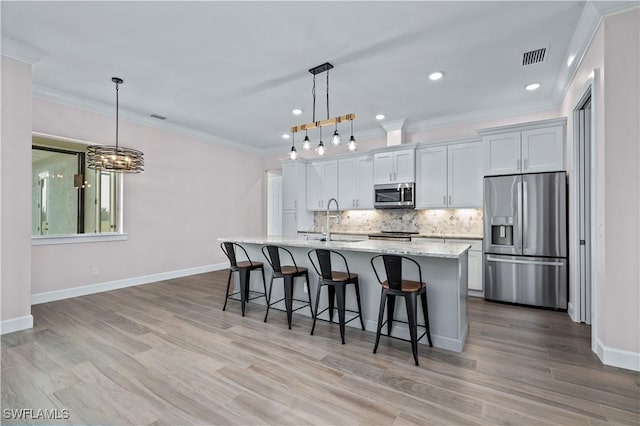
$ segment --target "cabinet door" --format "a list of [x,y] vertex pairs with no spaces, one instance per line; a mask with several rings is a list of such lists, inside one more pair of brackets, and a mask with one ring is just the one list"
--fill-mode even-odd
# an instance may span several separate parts
[[483,290],[482,273],[482,253],[479,251],[470,250],[468,253],[468,289],[481,291]]
[[409,182],[415,182],[415,150],[407,150],[403,151],[395,152],[394,170],[395,172],[394,178],[394,182],[400,183]]
[[337,160],[322,162],[322,190],[321,205],[322,209],[325,209],[328,202],[331,198],[335,198],[337,201],[338,195],[338,164]]
[[307,182],[306,181],[307,192],[306,196],[307,200],[307,210],[322,210],[321,200],[322,194],[322,162],[313,163],[307,164],[306,172]]
[[485,136],[483,138],[483,146],[485,162],[485,175],[497,175],[521,173],[521,132],[514,132]]
[[356,196],[356,209],[374,209],[374,188],[373,190],[374,180],[373,172],[374,166],[372,156],[366,156],[362,157],[355,158],[357,187]]
[[447,146],[436,147],[418,150],[416,154],[416,182],[415,186],[416,196],[416,208],[439,208],[446,207],[447,203]]
[[392,181],[394,169],[394,153],[390,152],[383,153],[378,153],[374,155],[374,184],[384,184],[391,183]]
[[544,129],[537,129],[522,132],[522,169],[523,173],[562,171],[564,170],[564,126],[557,126]]
[[339,195],[338,199],[340,207],[343,210],[356,208],[357,188],[358,181],[357,183],[358,176],[356,172],[356,158],[351,158],[347,159],[339,160],[339,171],[338,175],[339,183],[338,193]]
[[447,199],[449,207],[481,207],[483,203],[483,176],[481,163],[477,160],[480,156],[480,144],[476,143],[463,143],[465,144],[449,145],[448,150],[448,197]]
[[282,231],[283,235],[288,236],[296,236],[298,229],[297,214],[297,210],[283,210],[282,215]]
[[283,210],[298,208],[298,184],[299,180],[298,175],[298,163],[290,162],[292,163],[284,163],[282,170],[282,190]]

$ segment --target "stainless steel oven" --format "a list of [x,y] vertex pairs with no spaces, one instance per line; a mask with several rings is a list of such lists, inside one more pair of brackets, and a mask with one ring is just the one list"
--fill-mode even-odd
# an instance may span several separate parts
[[382,184],[374,186],[374,208],[408,208],[413,209],[415,206],[414,183],[398,183],[396,184]]

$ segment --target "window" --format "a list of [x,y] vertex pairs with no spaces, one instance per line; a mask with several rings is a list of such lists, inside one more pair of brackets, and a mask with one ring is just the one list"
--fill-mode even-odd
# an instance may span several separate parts
[[87,168],[85,163],[86,145],[81,143],[35,136],[32,140],[32,236],[39,237],[83,234],[120,233],[120,201],[121,176],[112,172],[98,172]]

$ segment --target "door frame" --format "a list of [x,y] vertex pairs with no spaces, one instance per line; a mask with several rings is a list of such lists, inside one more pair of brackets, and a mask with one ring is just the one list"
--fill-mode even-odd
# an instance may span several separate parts
[[579,278],[580,259],[579,252],[580,246],[579,219],[578,167],[580,167],[578,146],[580,142],[579,132],[577,130],[579,122],[579,112],[589,96],[591,99],[590,130],[590,139],[588,149],[590,166],[588,171],[589,177],[589,207],[590,221],[589,225],[590,249],[590,256],[586,261],[590,272],[591,290],[591,334],[592,350],[596,350],[598,303],[597,297],[598,277],[597,257],[599,241],[597,230],[598,216],[597,208],[598,202],[597,184],[598,180],[598,170],[596,157],[597,147],[597,130],[598,104],[600,93],[599,81],[600,69],[594,69],[591,77],[580,92],[580,96],[572,109],[573,119],[573,175],[569,185],[573,204],[572,221],[573,237],[569,244],[574,254],[574,261],[571,267],[574,294],[570,299],[573,303],[573,310],[572,321],[579,322],[582,314],[579,296]]

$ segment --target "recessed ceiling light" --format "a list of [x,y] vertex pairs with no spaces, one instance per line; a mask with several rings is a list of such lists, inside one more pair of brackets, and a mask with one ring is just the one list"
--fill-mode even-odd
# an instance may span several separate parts
[[571,55],[571,57],[570,55],[567,61],[567,67],[570,67],[574,61],[575,59],[575,55]]
[[303,111],[303,110],[299,108],[295,108],[292,110],[292,114],[297,115],[301,115]]
[[283,133],[285,134],[282,134],[282,138],[285,139],[289,139],[290,137],[291,136],[287,133]]
[[429,75],[429,79],[433,81],[436,81],[440,79],[444,76],[444,73],[440,71],[436,71],[438,72],[434,72]]
[[385,115],[383,114],[378,114],[375,116],[376,120],[380,120],[378,121],[385,119]]
[[539,88],[540,86],[540,84],[538,83],[532,83],[527,85],[526,84],[525,89],[528,91],[533,91]]

